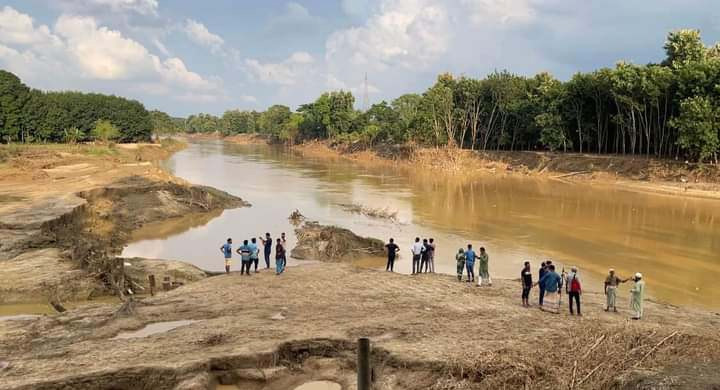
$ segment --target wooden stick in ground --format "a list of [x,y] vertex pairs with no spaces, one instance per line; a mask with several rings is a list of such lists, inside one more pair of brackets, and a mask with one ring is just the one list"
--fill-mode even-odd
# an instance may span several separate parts
[[606,336],[604,333],[602,336],[598,338],[598,339],[588,351],[583,355],[581,359],[584,359],[588,357],[592,351],[600,345],[605,338]]
[[579,387],[584,381],[585,381],[602,366],[603,366],[604,363],[601,363],[592,370],[584,377],[577,383]]
[[573,367],[572,376],[569,389],[571,390],[574,389],[575,385],[575,381],[577,370],[577,360],[575,360],[574,363]]
[[645,359],[655,351],[663,344],[668,340],[673,337],[679,333],[680,332],[676,330],[671,334],[663,339],[657,344],[640,359],[634,366],[635,367],[639,366]]

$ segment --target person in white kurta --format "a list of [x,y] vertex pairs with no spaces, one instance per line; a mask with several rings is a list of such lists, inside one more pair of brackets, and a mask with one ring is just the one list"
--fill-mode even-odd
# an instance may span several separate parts
[[636,273],[633,279],[635,283],[633,287],[630,291],[631,296],[630,307],[634,314],[632,318],[638,320],[642,318],[643,312],[643,306],[645,283],[642,279],[642,274]]

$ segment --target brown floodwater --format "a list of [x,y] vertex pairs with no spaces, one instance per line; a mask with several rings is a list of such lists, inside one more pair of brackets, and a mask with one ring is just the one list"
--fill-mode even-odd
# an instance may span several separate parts
[[[346,160],[303,157],[286,150],[260,145],[236,145],[213,141],[192,144],[166,161],[167,169],[193,183],[213,186],[239,196],[252,203],[252,207],[226,211],[214,219],[192,216],[136,232],[133,243],[125,249],[124,256],[186,260],[206,270],[223,270],[223,260],[219,248],[227,237],[233,237],[236,248],[243,239],[271,232],[274,238],[286,231],[291,249],[296,239],[287,216],[296,208],[310,219],[347,228],[359,234],[384,239],[394,237],[402,250],[395,267],[398,272],[410,272],[409,248],[414,237],[434,237],[437,243],[436,272],[455,273],[455,252],[471,242],[475,248],[483,246],[489,251],[491,276],[498,278],[518,278],[523,261],[528,260],[536,272],[540,261],[551,259],[561,267],[579,266],[586,289],[601,290],[603,276],[611,266],[624,278],[640,271],[644,274],[649,294],[660,301],[715,309],[720,308],[720,290],[714,283],[720,279],[720,201],[631,192],[594,184],[570,183],[536,178],[493,176],[465,180],[459,176],[447,176],[381,165],[360,165]],[[397,222],[347,211],[347,203],[396,213]],[[381,259],[349,259],[361,266],[385,267]],[[626,295],[631,283],[621,286],[621,293]]]

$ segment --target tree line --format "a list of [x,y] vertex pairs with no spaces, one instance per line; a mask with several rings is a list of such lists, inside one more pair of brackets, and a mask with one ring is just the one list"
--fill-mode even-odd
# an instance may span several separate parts
[[114,96],[73,92],[43,92],[26,87],[11,73],[0,71],[0,139],[4,142],[63,142],[113,137],[121,141],[149,140],[152,132],[164,134],[219,132],[223,134],[258,133],[291,143],[312,139],[328,139],[338,142],[365,145],[412,143],[428,146],[446,146],[480,150],[545,150],[570,152],[627,154],[717,162],[720,146],[720,43],[706,48],[698,30],[680,30],[669,33],[664,47],[666,55],[662,63],[641,65],[620,62],[614,67],[574,75],[567,81],[558,80],[548,73],[526,76],[498,70],[481,79],[443,74],[422,94],[405,94],[389,102],[380,102],[363,111],[355,109],[354,95],[347,91],[325,92],[314,101],[300,106],[294,111],[284,105],[273,105],[263,112],[230,110],[219,116],[208,114],[191,115],[187,118],[174,118],[160,111],[148,111],[138,102]]
[[481,79],[442,74],[424,93],[403,95],[390,102],[381,102],[364,111],[355,110],[353,94],[344,91],[323,93],[315,102],[301,105],[294,113],[287,106],[275,105],[262,112],[229,110],[219,117],[207,114],[191,115],[182,126],[186,132],[263,133],[287,142],[296,142],[311,139],[330,139],[340,142],[362,143],[368,146],[411,142],[428,146],[448,146],[480,150],[544,150],[589,153],[608,153],[691,159],[695,161],[717,161],[720,144],[720,43],[708,48],[703,44],[699,30],[680,30],[669,33],[664,47],[667,58],[659,64],[637,65],[621,61],[613,68],[604,68],[588,73],[577,73],[566,81],[560,81],[547,72],[528,77],[504,71],[496,71]]
[[27,87],[18,77],[9,72],[0,70],[0,141],[5,143],[16,142],[28,143],[33,142],[79,142],[93,140],[127,142],[146,141],[150,139],[153,129],[153,124],[150,114],[140,102],[115,96],[93,93],[69,92],[45,92]]

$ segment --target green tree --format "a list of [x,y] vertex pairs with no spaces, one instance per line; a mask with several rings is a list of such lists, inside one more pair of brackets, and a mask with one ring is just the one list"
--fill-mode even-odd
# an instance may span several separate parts
[[664,64],[675,67],[679,67],[689,63],[701,61],[705,58],[706,50],[701,38],[699,30],[691,29],[682,29],[669,33],[664,47],[666,53],[666,57]]
[[106,143],[112,140],[118,139],[121,135],[119,129],[115,126],[108,120],[98,120],[94,128],[92,129],[91,134],[94,140],[99,140]]
[[720,108],[712,102],[709,98],[702,96],[698,96],[685,99],[680,103],[680,115],[670,121],[671,126],[675,127],[679,132],[677,143],[688,152],[691,157],[701,162],[711,158],[717,163],[717,154],[720,147],[720,142],[718,133],[720,130]]
[[563,128],[563,121],[561,115],[549,113],[545,113],[537,116],[535,120],[541,131],[540,142],[545,146],[552,151],[556,151],[561,148],[566,152],[568,147],[572,147],[572,142],[568,139],[565,131]]
[[282,125],[282,130],[281,130],[279,138],[283,141],[292,145],[297,141],[300,131],[300,127],[303,120],[303,115],[298,113],[292,113],[288,120]]
[[223,126],[223,131],[226,135],[231,134],[248,133],[252,133],[256,132],[256,125],[254,117],[252,113],[247,111],[233,110],[229,110],[224,113],[222,117]]
[[291,111],[287,106],[279,105],[273,105],[260,115],[258,125],[260,132],[274,136],[279,137],[286,122],[290,121]]
[[154,134],[175,134],[181,130],[181,129],[177,122],[171,117],[167,113],[157,110],[153,110],[149,112],[151,120]]
[[23,134],[23,108],[29,96],[29,88],[22,83],[19,78],[12,73],[0,70],[0,137],[6,142],[20,141]]

